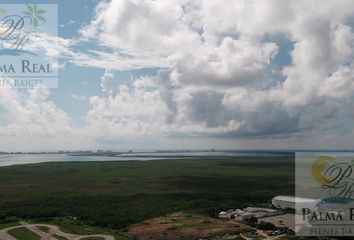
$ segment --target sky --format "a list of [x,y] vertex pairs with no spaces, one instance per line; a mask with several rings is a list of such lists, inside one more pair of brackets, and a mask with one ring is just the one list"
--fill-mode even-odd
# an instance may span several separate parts
[[[52,45],[49,37],[40,41],[47,50],[55,48],[59,55],[59,76],[57,88],[16,89],[6,88],[0,89],[0,150],[9,151],[74,150],[85,149],[210,149],[354,149],[354,0],[266,0],[220,0],[216,1],[188,0],[63,0],[51,1],[37,0],[37,4],[50,3],[58,5],[58,36],[54,36],[58,45]],[[27,1],[11,0],[0,3],[27,3]]]

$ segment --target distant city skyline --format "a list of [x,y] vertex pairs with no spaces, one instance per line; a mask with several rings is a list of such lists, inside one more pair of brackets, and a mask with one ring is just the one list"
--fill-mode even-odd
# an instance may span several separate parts
[[[286,0],[252,1],[234,0],[206,1],[196,0],[109,0],[105,1],[93,0],[37,0],[36,4],[58,4],[58,36],[46,36],[41,43],[51,54],[53,38],[58,43],[59,71],[58,88],[46,89],[22,89],[0,88],[0,150],[12,152],[105,149],[265,149],[354,149],[354,0],[302,0],[294,1]],[[3,0],[2,4],[28,4],[23,0]],[[0,65],[5,64],[7,59],[1,58]],[[5,13],[1,10],[0,19]]]

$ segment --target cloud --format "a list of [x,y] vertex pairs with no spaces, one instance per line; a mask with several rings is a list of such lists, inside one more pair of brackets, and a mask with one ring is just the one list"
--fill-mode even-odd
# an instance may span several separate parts
[[169,67],[170,63],[164,58],[159,57],[155,54],[149,54],[142,52],[138,51],[134,52],[114,50],[114,51],[93,50],[89,50],[84,52],[72,50],[66,54],[60,55],[64,58],[69,62],[74,64],[78,66],[100,68],[105,69],[108,65],[110,69],[119,70],[130,70],[148,68],[165,68]]
[[71,129],[69,126],[69,116],[63,111],[58,108],[52,101],[48,101],[49,91],[44,88],[38,88],[22,91],[9,88],[3,88],[0,92],[0,105],[7,119],[0,128],[0,132],[3,137],[8,136],[24,137],[31,136],[35,138],[41,137],[48,138],[55,137],[62,134],[66,134],[70,133]]
[[271,60],[277,54],[277,46],[273,43],[268,43],[252,42],[240,39],[236,40],[226,36],[222,41],[219,46],[204,51],[199,54],[190,53],[179,56],[175,61],[173,74],[176,81],[184,85],[206,85],[220,87],[227,87],[249,85],[256,84],[264,77],[265,71]]
[[102,133],[109,132],[111,135],[115,133],[119,135],[135,135],[136,132],[144,133],[154,131],[154,127],[157,128],[163,121],[164,117],[169,111],[167,107],[162,100],[156,85],[150,78],[140,78],[135,81],[131,87],[124,85],[118,86],[118,92],[114,95],[110,92],[101,97],[97,96],[90,98],[91,109],[87,116],[87,123],[91,129],[94,129]]
[[135,51],[142,51],[158,53],[162,55],[168,55],[176,49],[194,50],[191,43],[200,41],[198,34],[190,30],[188,26],[183,23],[183,9],[178,0],[173,0],[168,2],[160,1],[148,1],[140,0],[136,1],[125,0],[121,1],[101,2],[96,9],[96,16],[92,22],[81,30],[83,37],[90,38],[97,38],[104,45],[118,49],[125,49]]
[[[258,1],[221,0],[217,1],[185,0],[113,0],[99,2],[92,21],[80,29],[81,38],[69,40],[57,38],[59,53],[71,63],[81,66],[100,68],[105,70],[101,80],[102,93],[90,98],[90,107],[84,126],[74,130],[94,142],[133,140],[172,139],[195,137],[217,139],[285,139],[289,140],[348,138],[353,135],[353,109],[354,43],[354,4],[352,0],[338,0],[288,1],[280,0]],[[125,82],[116,77],[119,70],[135,70],[143,68],[157,69],[156,76],[141,76],[136,79],[128,76]],[[50,106],[67,122],[67,116],[42,98],[40,106]],[[49,47],[51,38],[47,37],[47,41],[37,42],[44,47]],[[285,40],[290,47],[284,48],[280,45]],[[8,102],[21,108],[21,104],[17,102]],[[286,61],[280,56],[289,56]]]
[[111,69],[106,69],[102,77],[101,78],[101,85],[102,91],[107,92],[109,92],[111,88],[110,89],[109,83],[110,85],[110,81],[113,77],[114,76]]
[[[352,80],[353,70],[353,29],[348,23],[354,19],[353,2],[345,0],[335,1],[291,1],[273,0],[264,2],[224,0],[217,2],[192,0],[186,1],[175,1],[113,0],[98,4],[95,17],[90,24],[81,29],[82,36],[100,43],[105,46],[118,51],[124,50],[130,52],[132,56],[139,51],[167,61],[164,70],[151,80],[155,85],[154,96],[159,99],[155,104],[166,111],[157,113],[147,112],[136,104],[125,108],[117,104],[113,106],[112,102],[122,102],[122,93],[133,103],[139,98],[135,92],[142,96],[152,93],[150,89],[121,90],[117,97],[110,96],[105,99],[93,99],[92,107],[105,106],[105,116],[109,116],[112,122],[115,118],[113,112],[125,112],[124,118],[136,117],[135,111],[145,113],[145,118],[139,118],[140,125],[159,123],[161,132],[177,134],[188,132],[199,134],[217,134],[236,137],[253,136],[293,136],[311,131],[319,132],[337,128],[335,122],[341,119],[352,121],[340,107],[345,98],[353,96]],[[285,38],[294,45],[290,50],[291,62],[287,66],[277,65],[274,60],[280,50],[276,40],[277,33]],[[166,121],[154,119],[154,114],[166,115]],[[103,114],[91,110],[90,117]],[[132,61],[136,63],[139,59],[134,57],[125,62]]]

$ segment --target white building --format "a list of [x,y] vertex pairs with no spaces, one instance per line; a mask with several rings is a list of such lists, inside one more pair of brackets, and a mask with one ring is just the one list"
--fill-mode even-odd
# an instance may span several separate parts
[[230,209],[226,211],[222,211],[220,212],[218,217],[220,218],[229,219],[231,218],[232,214],[234,214],[235,210],[231,209]]
[[292,196],[277,196],[272,199],[272,203],[274,207],[282,209],[300,209],[304,208],[315,209],[316,207],[316,205],[320,200],[305,198],[298,197]]
[[219,213],[219,218],[229,219],[240,220],[245,220],[249,219],[256,216],[255,215],[254,213],[244,211],[240,209],[234,209],[236,210],[231,209],[227,211],[223,211]]
[[253,213],[262,212],[276,213],[279,211],[275,209],[264,208],[258,207],[247,207],[243,209],[244,211]]

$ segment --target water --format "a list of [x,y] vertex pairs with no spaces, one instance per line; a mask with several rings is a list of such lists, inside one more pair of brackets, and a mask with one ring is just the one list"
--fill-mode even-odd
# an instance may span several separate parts
[[168,152],[141,152],[127,153],[120,155],[116,157],[94,156],[70,156],[66,154],[4,154],[0,155],[0,166],[6,166],[26,164],[40,163],[49,162],[69,162],[92,161],[121,161],[136,160],[145,161],[149,160],[172,159],[181,159],[203,157],[222,157],[245,156],[266,156],[270,157],[285,156],[294,156],[289,152],[263,152],[257,151],[255,152],[239,151],[184,151],[186,152],[180,151],[173,152],[172,150]]

